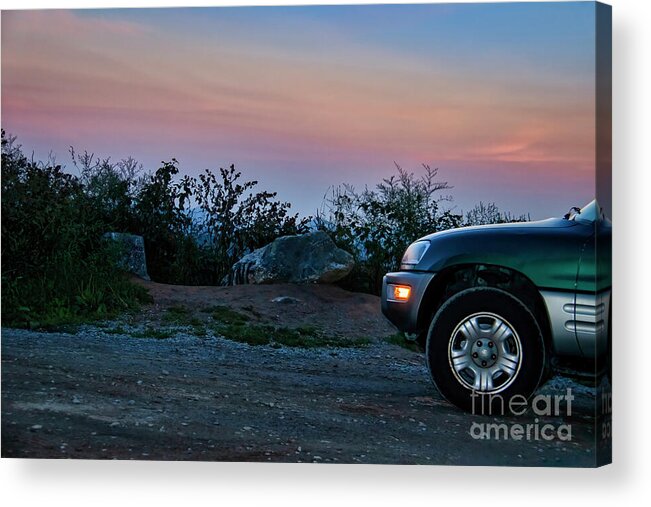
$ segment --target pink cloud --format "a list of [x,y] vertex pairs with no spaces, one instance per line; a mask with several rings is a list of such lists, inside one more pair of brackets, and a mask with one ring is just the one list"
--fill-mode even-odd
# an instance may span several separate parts
[[473,180],[495,176],[524,185],[533,180],[512,176],[523,171],[549,181],[572,168],[585,174],[594,167],[594,98],[564,85],[551,89],[534,80],[515,90],[495,78],[486,82],[481,75],[461,75],[443,68],[430,68],[392,54],[380,55],[359,48],[359,65],[309,54],[298,56],[263,48],[203,42],[127,21],[78,14],[70,11],[23,11],[2,13],[2,92],[3,126],[18,134],[28,133],[52,147],[120,146],[127,154],[158,153],[161,159],[170,153],[182,159],[203,160],[219,155],[234,161],[234,157],[316,172],[328,169],[346,175],[346,166],[366,172],[371,182],[378,179],[373,171],[390,172],[393,159],[416,168],[420,162],[448,165],[459,176]]

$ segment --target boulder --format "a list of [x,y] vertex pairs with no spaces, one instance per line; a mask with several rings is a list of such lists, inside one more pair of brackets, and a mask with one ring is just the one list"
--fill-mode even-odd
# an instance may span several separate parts
[[111,232],[107,232],[102,236],[107,240],[114,242],[120,246],[120,256],[118,262],[119,266],[126,271],[146,280],[150,280],[147,270],[144,241],[142,236],[125,233]]
[[304,234],[281,237],[269,244],[246,255],[233,266],[226,281],[228,285],[285,283],[333,283],[345,277],[354,267],[354,260],[351,254],[337,247],[328,235],[321,231],[317,231]]

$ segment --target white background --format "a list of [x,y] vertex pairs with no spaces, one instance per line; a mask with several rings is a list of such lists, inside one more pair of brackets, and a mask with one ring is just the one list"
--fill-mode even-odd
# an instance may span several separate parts
[[[582,505],[651,505],[650,435],[651,431],[651,335],[649,323],[651,319],[649,267],[650,250],[648,241],[651,230],[650,161],[651,137],[649,127],[651,84],[651,3],[647,0],[610,0],[613,6],[614,158],[614,283],[617,303],[614,312],[614,465],[596,470],[416,466],[326,465],[75,461],[53,460],[0,460],[0,501],[9,506],[36,505],[68,506],[238,504],[293,505],[371,504],[384,505],[469,505]],[[0,0],[1,9],[71,7],[181,6],[181,2],[170,0],[36,1]],[[196,0],[187,5],[212,5],[277,4],[273,1]],[[333,1],[289,1],[283,4],[350,3]]]

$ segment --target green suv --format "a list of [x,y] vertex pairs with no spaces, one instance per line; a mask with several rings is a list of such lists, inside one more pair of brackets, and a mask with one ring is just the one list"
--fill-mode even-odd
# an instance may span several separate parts
[[553,359],[574,359],[573,363],[586,365],[596,374],[605,369],[610,349],[611,247],[611,223],[594,200],[582,208],[574,208],[562,218],[553,218],[541,221],[460,228],[436,233],[417,240],[408,247],[401,262],[400,271],[386,274],[383,281],[382,310],[392,323],[423,346],[432,379],[444,397],[467,411],[475,407],[474,398],[498,395],[507,398],[517,395],[530,397],[550,370]]

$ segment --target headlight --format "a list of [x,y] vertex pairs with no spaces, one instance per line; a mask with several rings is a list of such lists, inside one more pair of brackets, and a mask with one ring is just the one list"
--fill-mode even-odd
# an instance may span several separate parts
[[407,249],[402,259],[401,264],[401,269],[413,269],[420,261],[430,246],[430,241],[425,240],[412,243]]

